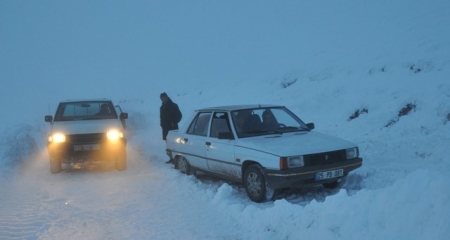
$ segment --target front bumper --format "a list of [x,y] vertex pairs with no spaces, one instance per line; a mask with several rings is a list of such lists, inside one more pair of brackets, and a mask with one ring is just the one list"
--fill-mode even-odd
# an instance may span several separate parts
[[92,142],[81,142],[73,143],[69,142],[61,143],[47,143],[47,149],[50,159],[55,159],[59,160],[63,163],[82,163],[89,162],[110,161],[114,161],[118,157],[123,155],[126,151],[126,139],[121,139],[120,141],[112,142],[108,141]]
[[343,169],[344,174],[341,178],[347,176],[349,172],[353,170],[362,166],[363,158],[356,158],[348,160],[322,165],[302,167],[286,170],[270,170],[266,169],[265,173],[267,180],[271,187],[275,189],[286,188],[304,187],[337,181],[336,180],[340,178],[333,178],[322,180],[315,181],[315,177],[318,172],[325,172],[339,169]]

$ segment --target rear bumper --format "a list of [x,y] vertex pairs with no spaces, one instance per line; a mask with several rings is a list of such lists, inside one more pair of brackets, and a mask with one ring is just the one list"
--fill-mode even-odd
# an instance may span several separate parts
[[272,188],[276,189],[285,188],[304,187],[318,185],[324,183],[333,182],[340,178],[334,178],[316,181],[315,177],[318,172],[325,172],[339,169],[343,169],[344,174],[341,178],[347,176],[349,172],[358,168],[362,166],[363,158],[355,158],[348,160],[329,164],[307,167],[302,167],[289,170],[265,170],[267,180]]

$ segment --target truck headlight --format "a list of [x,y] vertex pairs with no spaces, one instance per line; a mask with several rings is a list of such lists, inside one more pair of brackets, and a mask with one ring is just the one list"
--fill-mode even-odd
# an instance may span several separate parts
[[60,133],[57,133],[49,135],[48,140],[48,142],[59,143],[65,142],[66,138],[64,134]]
[[346,149],[346,158],[348,159],[352,159],[358,157],[359,153],[358,149],[359,148],[356,147],[352,148]]
[[118,130],[111,130],[107,132],[107,136],[108,140],[115,141],[119,140],[119,139],[123,138],[123,132]]

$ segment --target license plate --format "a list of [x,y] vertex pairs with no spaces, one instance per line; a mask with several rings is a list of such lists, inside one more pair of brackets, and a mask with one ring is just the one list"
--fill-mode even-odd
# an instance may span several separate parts
[[343,169],[338,169],[336,170],[328,171],[324,172],[320,172],[316,173],[315,178],[316,181],[319,180],[334,178],[343,176]]
[[100,145],[98,144],[88,144],[84,145],[74,145],[74,151],[87,151],[98,150],[100,149]]

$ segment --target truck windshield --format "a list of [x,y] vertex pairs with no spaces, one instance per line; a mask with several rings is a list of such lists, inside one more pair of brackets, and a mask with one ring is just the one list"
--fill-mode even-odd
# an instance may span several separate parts
[[117,118],[117,114],[114,107],[110,101],[96,101],[88,102],[85,101],[81,102],[70,102],[60,103],[56,112],[54,121],[62,121],[85,120],[111,119]]

